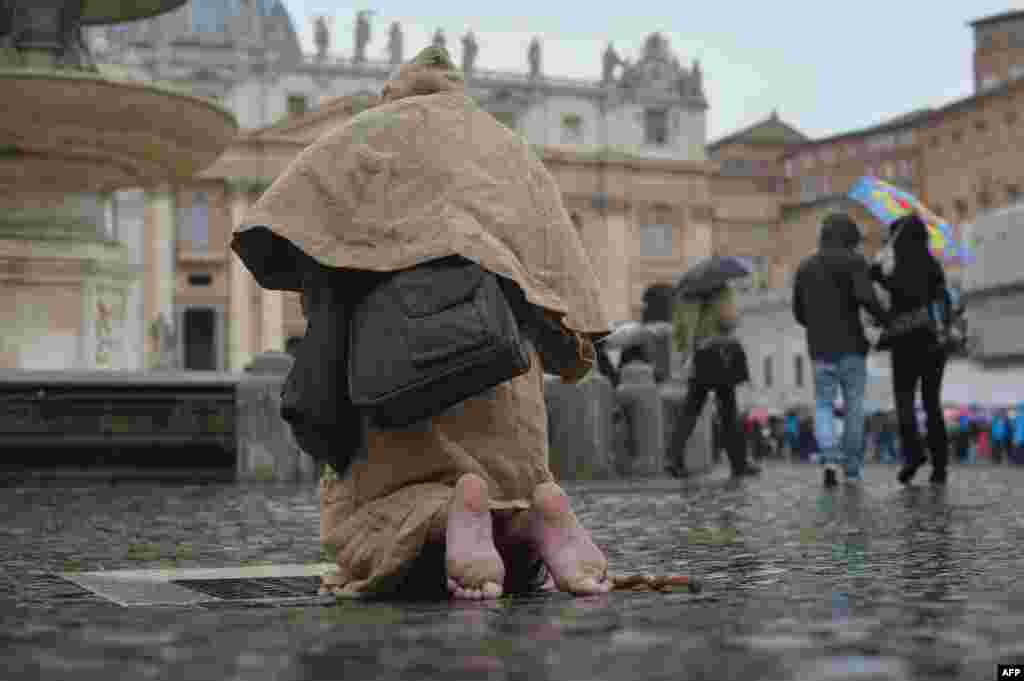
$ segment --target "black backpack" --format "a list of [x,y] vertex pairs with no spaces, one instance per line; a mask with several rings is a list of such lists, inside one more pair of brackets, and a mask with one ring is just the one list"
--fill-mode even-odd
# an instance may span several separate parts
[[736,338],[730,335],[720,335],[703,339],[697,342],[694,352],[692,380],[700,385],[719,387],[732,387],[750,380],[747,357],[742,345]]
[[402,428],[439,414],[450,407],[530,370],[530,358],[511,308],[497,276],[465,258],[451,255],[391,274],[356,305],[351,318],[348,349],[348,387],[352,403],[366,412],[376,425],[383,428]]

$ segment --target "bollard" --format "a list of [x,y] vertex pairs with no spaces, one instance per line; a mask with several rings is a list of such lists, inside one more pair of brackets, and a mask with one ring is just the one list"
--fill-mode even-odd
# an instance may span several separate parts
[[238,416],[236,477],[240,480],[274,482],[315,481],[319,475],[314,460],[299,448],[288,424],[281,417],[281,388],[294,360],[288,353],[268,352],[256,356],[239,381],[236,407]]
[[624,476],[650,477],[663,475],[665,442],[664,415],[659,389],[654,380],[654,369],[649,363],[631,362],[621,369],[621,380],[616,392],[616,403],[621,408],[623,417],[619,422],[620,434],[616,439],[617,444],[615,458],[617,471]]
[[672,363],[673,348],[672,350],[673,335],[672,326],[666,323],[659,322],[646,325],[650,332],[650,339],[648,344],[650,357],[653,364],[655,382],[660,385],[673,378]]
[[614,396],[610,380],[596,372],[579,384],[566,384],[558,377],[550,375],[544,376],[544,390],[549,446],[549,465],[556,478],[564,480],[581,479],[607,479],[615,475],[611,457],[612,415]]

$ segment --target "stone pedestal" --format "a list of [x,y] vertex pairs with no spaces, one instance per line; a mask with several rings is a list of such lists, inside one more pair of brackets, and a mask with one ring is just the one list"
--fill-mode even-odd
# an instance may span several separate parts
[[280,417],[281,387],[294,360],[286,353],[270,352],[257,355],[238,384],[237,395],[238,441],[237,480],[274,482],[315,481],[318,476],[317,466],[311,457],[303,452],[296,443],[289,425]]
[[612,414],[614,403],[614,393],[610,380],[596,372],[584,382],[577,384],[565,384],[558,377],[546,375],[544,381],[545,401],[548,418],[549,459],[552,470],[558,479],[598,479],[615,477],[611,456],[612,446]]
[[653,364],[655,382],[660,384],[671,379],[673,374],[672,359],[672,328],[670,324],[659,322],[646,325],[651,332],[650,349],[651,360]]
[[651,365],[639,362],[630,362],[620,370],[621,381],[616,390],[616,402],[622,411],[623,419],[619,422],[624,435],[616,438],[615,462],[617,471],[624,476],[649,477],[663,475],[665,443],[665,432],[663,408],[658,386],[654,383],[654,370]]

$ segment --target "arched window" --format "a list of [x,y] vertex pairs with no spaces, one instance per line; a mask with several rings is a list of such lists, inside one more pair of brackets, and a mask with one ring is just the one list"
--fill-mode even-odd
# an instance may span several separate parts
[[196,251],[204,252],[208,250],[209,244],[209,208],[208,195],[204,192],[194,192],[192,196],[192,204],[187,227],[191,248]]

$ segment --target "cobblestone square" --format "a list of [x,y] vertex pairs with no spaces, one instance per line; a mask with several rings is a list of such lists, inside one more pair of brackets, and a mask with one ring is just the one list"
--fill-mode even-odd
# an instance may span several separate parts
[[605,597],[575,599],[560,594],[468,604],[441,602],[344,602],[327,606],[121,607],[53,576],[57,572],[142,569],[211,568],[320,562],[315,486],[80,482],[8,482],[2,493],[5,521],[0,532],[3,568],[0,578],[0,664],[7,679],[527,679],[991,679],[997,664],[1023,660],[1024,590],[1020,587],[1023,470],[980,464],[954,467],[948,489],[897,486],[894,466],[869,465],[865,487],[824,491],[815,466],[770,464],[761,478],[735,484],[716,474],[682,484],[663,480],[569,485],[578,514],[608,553],[613,573],[686,573],[705,580],[702,594],[617,592]]

